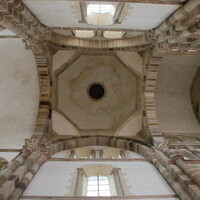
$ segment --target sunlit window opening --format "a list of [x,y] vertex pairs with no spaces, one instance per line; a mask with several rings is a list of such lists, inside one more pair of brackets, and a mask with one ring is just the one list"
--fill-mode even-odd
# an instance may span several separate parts
[[117,155],[119,156],[114,156],[110,155],[112,156],[108,156],[106,155],[107,156],[103,155],[103,158],[116,159],[122,158],[121,154]]
[[94,37],[95,34],[93,30],[75,30],[74,32],[76,37],[81,38],[90,38]]
[[126,32],[120,31],[105,31],[103,34],[104,37],[110,39],[118,39],[123,37],[125,33]]
[[114,23],[115,7],[113,5],[109,4],[88,4],[87,7],[87,12],[86,20],[88,24],[101,26],[102,25],[110,25]]
[[88,178],[87,189],[87,196],[111,196],[110,189],[109,181],[107,176],[103,176],[97,175],[96,176],[92,176]]
[[93,155],[92,154],[88,156],[78,156],[75,154],[74,153],[72,158],[77,158],[84,159],[93,158]]
[[114,17],[115,9],[113,5],[109,5],[105,4],[104,5],[100,4],[89,4],[87,8],[87,13],[88,15],[92,13],[96,13],[101,14],[109,13],[113,15]]
[[[77,157],[81,159],[85,159],[92,158],[92,155],[88,156],[90,157],[85,156]],[[76,154],[75,156],[74,154],[74,158],[77,158]]]

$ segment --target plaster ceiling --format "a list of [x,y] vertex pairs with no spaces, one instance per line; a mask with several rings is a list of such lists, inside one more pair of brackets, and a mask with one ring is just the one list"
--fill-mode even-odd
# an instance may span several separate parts
[[156,94],[155,98],[156,102],[156,108],[159,125],[161,130],[164,135],[188,135],[195,134],[199,135],[200,131],[200,126],[194,114],[191,103],[190,95],[190,91],[191,87],[196,71],[200,64],[200,59],[198,55],[175,55],[169,54],[164,57],[158,72],[156,86]]
[[[139,97],[138,82],[140,80],[137,74],[132,71],[115,55],[84,55],[78,55],[72,59],[74,59],[70,66],[67,64],[62,65],[60,69],[56,70],[59,72],[58,79],[58,99],[57,110],[67,118],[80,132],[85,133],[91,131],[109,131],[114,134],[117,128],[132,115],[136,112],[138,112],[138,101]],[[93,83],[99,83],[103,85],[105,89],[105,97],[98,101],[92,100],[88,93],[88,86]],[[61,73],[58,71],[61,70]]]
[[[38,19],[45,25],[52,27],[75,27],[92,28],[96,28],[95,26],[89,25],[85,23],[79,23],[80,11],[79,5],[79,1],[50,0],[23,0],[23,1]],[[125,17],[121,24],[115,24],[108,26],[100,26],[100,28],[127,29],[133,29],[148,30],[156,27],[160,24],[179,7],[178,5],[156,4],[129,3],[125,3],[126,11],[122,11],[122,15]]]

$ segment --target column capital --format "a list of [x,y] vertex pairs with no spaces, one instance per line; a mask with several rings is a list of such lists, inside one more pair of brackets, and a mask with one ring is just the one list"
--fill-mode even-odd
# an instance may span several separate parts
[[117,173],[122,169],[120,168],[113,168],[111,172],[110,171],[110,175]]
[[171,139],[163,139],[161,143],[156,147],[156,149],[161,150],[166,149],[164,148],[169,148],[170,140]]
[[49,27],[45,27],[40,33],[41,33],[41,38],[44,39],[48,38],[51,32],[51,29]]
[[77,168],[78,173],[79,173],[86,176],[87,178],[87,175],[84,169],[82,168]]
[[31,149],[33,151],[39,150],[41,147],[42,146],[40,140],[37,138],[32,138],[30,139],[25,139],[25,144],[24,149]]
[[151,42],[155,42],[158,38],[158,35],[155,30],[150,30],[149,32],[148,30],[147,36],[147,40]]
[[30,48],[35,47],[39,47],[39,40],[37,39],[30,38],[26,40],[25,41],[25,42],[28,48],[29,47]]

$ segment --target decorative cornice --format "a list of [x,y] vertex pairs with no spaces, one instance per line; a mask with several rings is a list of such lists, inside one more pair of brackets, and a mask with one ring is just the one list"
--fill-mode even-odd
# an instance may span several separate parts
[[144,34],[135,37],[120,39],[101,40],[93,39],[83,39],[79,38],[69,37],[53,32],[52,31],[50,35],[49,33],[48,41],[55,44],[73,47],[77,47],[85,49],[93,49],[97,50],[99,49],[103,50],[125,48],[138,47],[149,44],[149,43],[146,39],[146,35]]

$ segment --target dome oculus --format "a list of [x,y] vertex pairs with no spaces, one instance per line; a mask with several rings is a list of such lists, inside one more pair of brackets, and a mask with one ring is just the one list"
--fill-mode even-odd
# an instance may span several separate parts
[[104,88],[101,84],[95,83],[91,85],[90,84],[88,91],[88,93],[89,97],[93,99],[94,100],[99,100],[103,98],[105,94],[105,92]]

